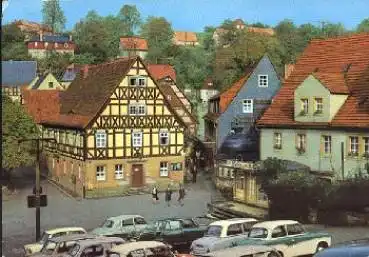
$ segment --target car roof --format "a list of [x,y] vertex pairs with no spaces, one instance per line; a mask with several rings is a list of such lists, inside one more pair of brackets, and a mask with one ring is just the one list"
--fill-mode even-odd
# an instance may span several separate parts
[[109,220],[116,220],[129,219],[138,217],[143,218],[141,215],[133,215],[129,214],[131,215],[125,215],[113,216],[106,219]]
[[122,254],[127,254],[132,251],[139,249],[154,248],[154,247],[167,246],[167,245],[162,242],[154,241],[139,241],[137,242],[131,242],[120,245],[114,246],[111,250],[111,252],[116,252]]
[[286,225],[297,224],[301,224],[297,221],[293,220],[275,220],[271,221],[266,221],[257,223],[252,226],[260,228],[258,227],[269,229],[274,229],[276,227]]
[[223,225],[228,225],[241,223],[250,222],[257,222],[257,220],[253,218],[233,218],[231,219],[221,220],[210,223],[209,227],[210,226]]
[[82,231],[86,232],[86,230],[84,228],[80,227],[59,227],[61,228],[57,228],[46,230],[45,232],[49,234],[54,234],[62,232],[80,231]]
[[274,249],[270,247],[263,245],[247,245],[243,246],[239,246],[220,250],[208,253],[209,254],[207,254],[203,256],[210,257],[221,257],[225,256],[230,257],[239,257],[241,253],[242,254],[254,254],[267,251],[271,251]]
[[118,237],[108,237],[100,236],[102,237],[98,237],[91,239],[89,239],[78,241],[78,244],[83,247],[95,244],[105,243],[116,242],[120,242],[122,243],[127,242],[123,239]]
[[345,256],[359,257],[368,256],[369,252],[369,245],[357,244],[359,245],[343,245],[336,247],[331,247],[324,250],[315,255],[314,257],[347,257]]
[[68,235],[59,237],[55,237],[48,240],[56,243],[60,242],[76,240],[83,239],[87,239],[91,238],[92,239],[97,237],[96,235],[88,234],[75,234],[71,235]]

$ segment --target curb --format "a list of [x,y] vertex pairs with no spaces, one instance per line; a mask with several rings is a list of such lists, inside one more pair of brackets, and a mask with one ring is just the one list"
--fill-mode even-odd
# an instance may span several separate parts
[[47,180],[49,184],[50,184],[54,187],[64,195],[68,197],[69,198],[71,198],[78,201],[80,201],[83,199],[80,197],[76,197],[71,194],[71,193],[66,190],[56,182],[53,180],[47,177],[46,175],[42,174],[40,175]]

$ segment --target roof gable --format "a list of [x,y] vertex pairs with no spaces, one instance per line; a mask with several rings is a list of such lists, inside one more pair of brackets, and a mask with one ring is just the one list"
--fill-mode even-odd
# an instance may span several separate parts
[[31,89],[48,89],[49,87],[48,83],[46,86],[46,83],[52,82],[53,84],[53,89],[55,86],[55,89],[62,89],[62,87],[55,77],[52,73],[48,73],[48,74],[40,76],[37,79],[33,85],[30,85]]
[[[302,82],[308,75],[318,71],[322,73],[319,79],[326,80],[323,76],[330,73],[337,74],[344,72],[345,79],[348,90],[350,93],[349,97],[333,119],[330,125],[345,127],[369,127],[369,108],[366,108],[366,103],[359,108],[360,97],[369,96],[369,33],[364,33],[350,36],[324,40],[314,40],[307,46],[295,65],[295,69],[284,83],[280,91],[273,100],[273,102],[258,123],[261,126],[267,126],[302,125],[305,123],[299,123],[294,121],[294,113],[293,92]],[[338,82],[342,90],[342,77],[335,75],[333,80],[330,75],[327,82]],[[326,82],[325,84],[331,84]]]
[[1,75],[2,82],[2,86],[18,86],[27,85],[36,77],[37,67],[37,63],[34,61],[2,61],[2,77]]
[[330,91],[330,93],[335,94],[348,94],[349,92],[344,74],[345,73],[335,72],[336,73],[330,72],[318,72],[320,71],[312,73],[313,77],[320,81],[320,83]]
[[159,80],[164,78],[168,76],[174,81],[176,81],[176,72],[174,69],[174,67],[168,64],[148,64],[147,66],[150,73],[153,77],[154,79]]

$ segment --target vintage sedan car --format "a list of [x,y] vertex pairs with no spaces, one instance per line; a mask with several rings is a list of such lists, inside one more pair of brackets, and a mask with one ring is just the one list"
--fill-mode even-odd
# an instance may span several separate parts
[[138,242],[132,242],[117,246],[113,247],[107,254],[107,257],[175,257],[175,254],[171,251],[171,247],[163,242],[153,241],[142,241]]
[[77,241],[74,245],[68,252],[58,256],[63,257],[87,257],[96,256],[94,257],[102,256],[106,256],[109,250],[118,245],[122,245],[126,242],[122,238],[114,237],[98,237],[94,239],[90,239],[79,241]]
[[190,246],[193,241],[203,236],[206,231],[208,226],[213,220],[209,218],[203,217],[197,217],[193,218],[168,218],[160,220],[157,220],[147,226],[148,227],[135,237],[135,240],[140,241],[146,241],[150,240],[157,241],[161,241],[166,243],[172,246],[174,250],[181,251],[188,251]]
[[84,240],[97,238],[99,236],[88,234],[84,234],[78,235],[77,233],[76,235],[72,235],[57,237],[52,238],[47,240],[44,244],[40,252],[32,254],[31,256],[33,257],[37,257],[50,256],[61,254],[69,251],[69,249],[73,247],[76,242]]
[[196,240],[191,243],[190,251],[193,255],[200,256],[203,254],[218,250],[219,250],[234,246],[237,242],[244,239],[248,237],[248,234],[252,226],[258,222],[255,218],[236,218],[232,219],[216,221],[209,225],[206,232],[203,237]]
[[330,246],[332,238],[330,234],[323,232],[307,232],[299,222],[292,220],[278,220],[274,221],[266,221],[255,224],[250,230],[248,238],[241,241],[238,241],[236,245],[267,245],[275,248],[284,257],[292,257],[306,255],[311,255],[324,249]]
[[146,228],[147,224],[146,220],[142,216],[138,215],[121,215],[119,216],[111,217],[105,220],[105,222],[99,227],[92,230],[91,233],[93,234],[105,236],[114,236],[124,238],[128,238],[133,234],[143,230]]
[[275,249],[267,246],[261,245],[249,245],[245,246],[241,246],[230,248],[225,249],[208,253],[201,256],[202,257],[255,257],[282,257]]
[[369,237],[368,239],[354,240],[354,241],[342,243],[333,247],[328,248],[315,254],[314,257],[348,257],[346,256],[353,257],[368,257],[369,255]]
[[78,227],[64,227],[60,228],[57,228],[48,230],[43,233],[41,237],[40,241],[32,244],[28,244],[24,246],[25,255],[27,256],[40,251],[47,240],[53,238],[63,236],[75,234],[87,234],[86,230],[84,228]]

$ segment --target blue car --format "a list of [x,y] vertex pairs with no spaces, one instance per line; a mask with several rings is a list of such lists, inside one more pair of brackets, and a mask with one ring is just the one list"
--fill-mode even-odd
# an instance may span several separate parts
[[369,238],[367,239],[357,240],[346,243],[341,244],[333,247],[328,248],[314,255],[314,257],[369,257]]

